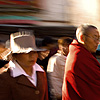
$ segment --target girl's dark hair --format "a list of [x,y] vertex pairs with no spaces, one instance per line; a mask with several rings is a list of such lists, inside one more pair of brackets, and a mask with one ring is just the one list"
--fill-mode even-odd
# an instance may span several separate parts
[[59,39],[58,40],[58,44],[64,45],[66,42],[69,46],[69,43],[70,45],[73,40],[73,38],[69,37],[63,37]]

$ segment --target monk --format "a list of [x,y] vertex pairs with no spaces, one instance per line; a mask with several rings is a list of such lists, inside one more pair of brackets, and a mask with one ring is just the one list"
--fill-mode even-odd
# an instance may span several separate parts
[[76,36],[77,40],[73,40],[72,44],[69,47],[69,53],[67,57],[65,68],[65,72],[64,77],[62,91],[62,100],[100,100],[100,65],[96,58],[93,55],[94,52],[95,54],[99,41],[99,34],[98,30],[95,26],[87,24],[83,24],[78,27],[76,31]]

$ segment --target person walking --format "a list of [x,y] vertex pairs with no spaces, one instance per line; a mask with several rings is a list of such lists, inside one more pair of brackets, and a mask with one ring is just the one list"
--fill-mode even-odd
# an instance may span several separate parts
[[48,100],[48,92],[47,83],[46,74],[44,70],[36,63],[38,56],[38,52],[40,51],[44,51],[44,49],[40,49],[36,47],[35,42],[35,36],[29,32],[27,31],[23,32],[18,32],[10,35],[10,46],[11,52],[10,54],[12,57],[9,62],[9,66],[8,71],[1,74],[0,75],[0,100]]
[[74,39],[72,43],[69,47],[69,54],[68,54],[65,66],[65,71],[63,83],[62,92],[62,100],[100,100],[100,64],[97,60],[92,54],[92,53],[96,52],[97,47],[99,42],[99,32],[97,28],[93,25],[85,24],[83,24],[79,26],[76,31],[76,36],[77,40]]
[[59,49],[58,49],[57,53],[50,57],[49,62],[48,60],[47,73],[47,77],[49,90],[50,96],[49,95],[50,100],[62,100],[62,88],[63,78],[64,74],[65,62],[67,58],[67,55],[69,50],[69,46],[71,43],[73,39],[70,37],[62,37],[58,39],[58,45]]

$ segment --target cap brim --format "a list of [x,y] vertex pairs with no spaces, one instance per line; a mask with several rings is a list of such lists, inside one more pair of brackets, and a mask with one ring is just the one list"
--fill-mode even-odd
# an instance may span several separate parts
[[24,48],[22,49],[17,50],[19,51],[16,50],[11,52],[14,53],[28,53],[32,51],[46,51],[47,49],[35,48],[25,48],[27,49]]

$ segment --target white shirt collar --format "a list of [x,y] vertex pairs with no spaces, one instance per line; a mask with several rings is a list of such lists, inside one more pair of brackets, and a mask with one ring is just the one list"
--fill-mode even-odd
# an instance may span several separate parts
[[[21,75],[30,76],[27,74],[26,73],[16,61],[10,61],[9,64],[11,71],[11,76],[16,77]],[[33,72],[32,77],[34,75],[36,71],[39,71],[44,72],[44,71],[36,62],[33,66]]]

